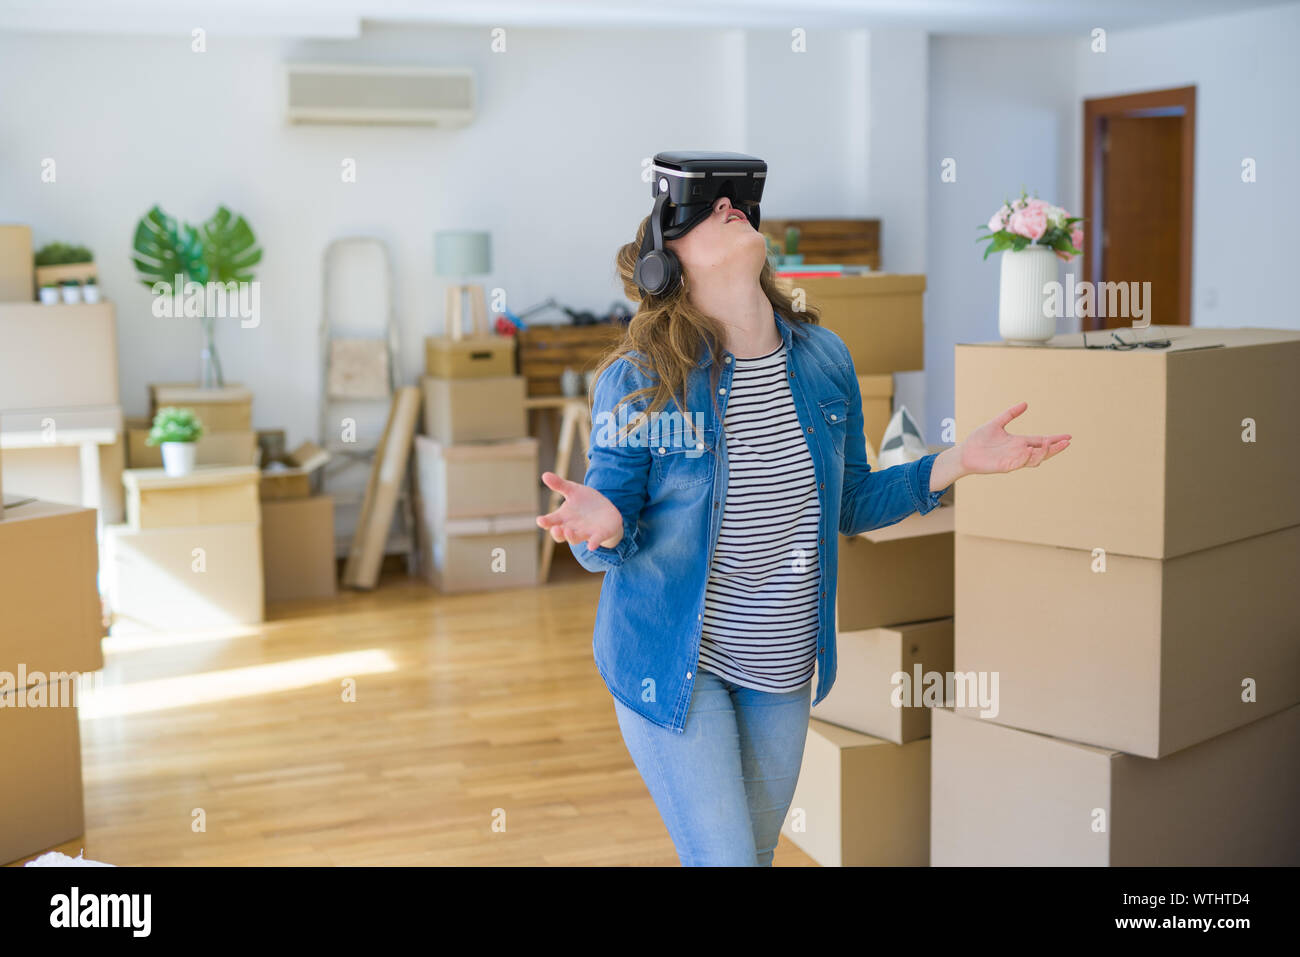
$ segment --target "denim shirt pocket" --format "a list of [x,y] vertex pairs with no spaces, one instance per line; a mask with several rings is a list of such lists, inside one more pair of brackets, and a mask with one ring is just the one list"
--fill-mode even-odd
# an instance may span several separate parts
[[829,438],[829,443],[840,459],[844,459],[847,430],[848,407],[848,400],[840,395],[819,402],[824,421],[824,426]]
[[678,425],[671,432],[660,436],[658,445],[651,444],[651,457],[655,464],[655,474],[663,487],[673,489],[687,489],[713,480],[716,461],[716,430],[708,427],[688,430]]

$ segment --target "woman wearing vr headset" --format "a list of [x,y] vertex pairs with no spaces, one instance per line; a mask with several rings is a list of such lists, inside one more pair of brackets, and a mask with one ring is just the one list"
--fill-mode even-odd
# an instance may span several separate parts
[[801,308],[776,285],[758,223],[766,163],[741,154],[663,153],[653,160],[655,208],[616,257],[626,292],[639,305],[623,340],[599,367],[592,397],[593,430],[588,469],[581,484],[545,472],[543,482],[565,496],[561,507],[537,519],[557,542],[567,542],[584,568],[604,573],[593,644],[597,667],[611,694],[624,741],[661,814],[683,865],[770,865],[799,774],[811,706],[827,695],[835,678],[835,608],[838,539],[928,512],[959,476],[1034,467],[1069,445],[1069,435],[1016,436],[1004,429],[1027,405],[1010,408],[952,448],[876,472],[867,465],[860,391],[850,354],[839,336],[819,325],[815,307]]

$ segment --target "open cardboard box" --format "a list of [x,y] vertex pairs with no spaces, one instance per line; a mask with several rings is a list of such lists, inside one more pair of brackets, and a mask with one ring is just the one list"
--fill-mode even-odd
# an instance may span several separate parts
[[937,507],[924,515],[914,514],[893,525],[840,539],[837,593],[837,632],[856,631],[953,616],[953,536],[955,507]]

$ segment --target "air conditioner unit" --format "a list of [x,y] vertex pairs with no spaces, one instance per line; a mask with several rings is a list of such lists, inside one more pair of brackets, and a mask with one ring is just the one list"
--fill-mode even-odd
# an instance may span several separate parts
[[285,81],[288,122],[301,124],[423,125],[454,128],[466,126],[474,117],[475,95],[474,77],[471,70],[460,68],[402,67],[332,64],[285,64]]

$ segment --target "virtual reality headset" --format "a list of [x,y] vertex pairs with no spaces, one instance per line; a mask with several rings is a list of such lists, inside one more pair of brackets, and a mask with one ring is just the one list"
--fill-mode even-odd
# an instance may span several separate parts
[[652,196],[655,200],[635,271],[635,281],[644,294],[664,295],[672,291],[681,280],[680,264],[672,253],[664,248],[664,241],[679,238],[708,217],[718,199],[726,195],[736,210],[743,211],[756,231],[760,223],[760,204],[768,166],[759,158],[739,153],[696,151],[669,151],[656,154],[652,162]]

